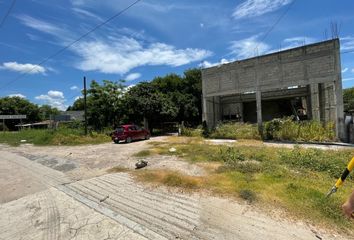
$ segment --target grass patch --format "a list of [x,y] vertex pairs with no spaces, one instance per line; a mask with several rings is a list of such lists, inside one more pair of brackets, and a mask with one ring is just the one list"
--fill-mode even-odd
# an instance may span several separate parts
[[148,182],[150,182],[158,184],[163,184],[167,186],[174,187],[176,187],[186,189],[197,189],[201,187],[202,183],[202,181],[200,177],[187,176],[179,173],[177,172],[169,171],[155,170],[151,170],[149,171],[145,171],[135,172],[136,177],[141,181]]
[[[331,150],[307,149],[299,147],[292,149],[285,148],[267,147],[257,144],[250,146],[246,146],[242,143],[231,146],[219,145],[208,145],[194,138],[183,138],[178,139],[170,138],[167,142],[153,145],[153,149],[160,154],[173,154],[183,158],[192,163],[209,163],[219,167],[212,168],[206,177],[196,177],[184,176],[178,173],[164,172],[154,173],[146,172],[143,180],[174,187],[180,187],[190,189],[205,189],[216,194],[227,195],[243,199],[253,204],[260,204],[271,209],[275,207],[283,209],[293,217],[310,221],[335,229],[343,230],[347,233],[352,233],[352,223],[341,214],[341,205],[351,192],[350,186],[354,184],[354,180],[349,178],[342,188],[330,198],[326,198],[325,195],[335,182],[352,156],[352,150]],[[176,148],[176,152],[172,153],[167,151],[172,147]]]
[[133,156],[138,157],[147,157],[153,154],[152,153],[150,150],[141,150],[143,151],[139,151],[138,153],[133,154]]
[[21,140],[25,140],[24,144],[25,143],[30,143],[36,145],[69,145],[92,144],[97,144],[111,141],[109,136],[93,132],[85,136],[81,130],[75,129],[64,128],[60,128],[56,130],[52,130],[42,129],[44,130],[34,129],[24,130],[16,132],[0,132],[0,143],[8,144],[13,146],[17,146],[21,144]]
[[259,134],[257,126],[253,124],[241,123],[225,123],[219,125],[211,132],[209,136],[210,138],[223,139],[261,139],[261,137]]

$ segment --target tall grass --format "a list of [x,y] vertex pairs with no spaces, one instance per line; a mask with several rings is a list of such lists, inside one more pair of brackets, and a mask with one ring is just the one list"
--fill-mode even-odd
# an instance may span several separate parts
[[334,141],[336,140],[335,133],[335,126],[333,122],[323,123],[316,121],[309,121],[295,122],[290,118],[286,118],[282,119],[275,119],[269,122],[265,122],[265,135],[267,139],[271,139],[283,141],[283,140],[296,141],[306,141],[325,142]]
[[212,138],[227,139],[261,139],[257,126],[253,124],[241,123],[223,123],[225,124],[220,124],[210,133],[210,137]]
[[8,144],[13,146],[17,146],[22,143],[30,143],[36,145],[68,145],[91,144],[96,144],[111,141],[108,135],[92,132],[86,136],[84,135],[82,130],[79,129],[61,128],[55,130],[43,129],[32,129],[24,130],[16,132],[0,132],[0,143]]

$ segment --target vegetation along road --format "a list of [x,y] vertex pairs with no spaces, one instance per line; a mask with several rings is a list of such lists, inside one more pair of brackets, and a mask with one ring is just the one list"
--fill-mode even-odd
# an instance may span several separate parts
[[[271,208],[261,201],[263,195],[256,195],[255,201],[251,201],[253,191],[244,192],[244,199],[225,191],[230,186],[236,194],[238,186],[232,186],[226,181],[220,181],[219,190],[224,188],[223,192],[203,186],[203,182],[206,177],[222,179],[225,175],[216,176],[214,172],[217,166],[221,175],[220,162],[203,162],[198,145],[202,144],[208,152],[211,148],[225,148],[229,146],[208,144],[197,138],[156,137],[148,141],[140,141],[129,144],[118,144],[107,143],[95,145],[74,146],[40,147],[26,144],[15,147],[1,145],[0,178],[1,201],[0,210],[0,239],[257,239],[261,238],[268,239],[344,239],[353,234],[343,228],[329,231],[324,227],[331,223],[317,224],[309,218],[301,218],[286,212],[281,200]],[[134,171],[134,163],[141,158],[148,160],[148,167]],[[191,161],[186,144],[194,147],[194,156],[200,160]],[[249,144],[261,144],[256,142],[248,142],[231,145],[236,148]],[[259,176],[247,175],[251,180]],[[210,182],[216,189],[218,184]],[[270,192],[268,198],[274,197]]]

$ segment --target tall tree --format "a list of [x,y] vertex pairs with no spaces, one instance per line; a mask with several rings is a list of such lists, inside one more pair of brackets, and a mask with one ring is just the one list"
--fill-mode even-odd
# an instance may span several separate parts
[[128,119],[136,123],[142,122],[145,117],[147,120],[151,132],[153,128],[158,126],[164,121],[174,119],[178,113],[178,109],[168,94],[164,94],[155,87],[154,84],[147,82],[142,82],[131,88],[129,90],[124,96],[124,105]]
[[102,86],[93,80],[90,85],[90,89],[87,91],[88,95],[87,99],[88,121],[90,125],[97,129],[102,129],[105,127],[112,127],[118,122],[122,115],[123,108],[122,107],[122,96],[124,92],[125,87],[122,81],[115,82],[107,80],[103,80]]

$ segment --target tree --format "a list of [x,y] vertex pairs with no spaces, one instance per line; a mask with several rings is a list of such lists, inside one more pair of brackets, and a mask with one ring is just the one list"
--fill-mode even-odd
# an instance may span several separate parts
[[52,116],[58,115],[60,112],[57,108],[53,107],[52,107],[49,105],[43,105],[39,107],[39,109],[41,120],[44,120],[52,118]]
[[85,98],[81,97],[77,99],[76,99],[72,106],[69,106],[67,109],[67,111],[83,111],[84,109],[84,99]]
[[168,95],[163,93],[156,88],[153,83],[146,82],[142,82],[131,88],[124,96],[124,106],[128,119],[136,123],[142,122],[145,117],[147,119],[150,131],[164,121],[174,119],[178,113],[178,109],[172,100]]
[[[39,108],[36,104],[34,104],[25,99],[18,97],[3,97],[5,98],[0,98],[0,115],[27,115],[27,119],[24,119],[23,122],[26,123],[31,122],[35,122],[41,120]],[[20,123],[20,120],[6,120],[6,125],[9,129],[14,130],[16,124]]]
[[350,88],[348,88],[343,90],[343,95],[344,109],[345,111],[354,110],[354,87]]
[[125,87],[122,81],[117,82],[113,82],[108,80],[103,80],[103,85],[98,84],[97,82],[93,80],[90,85],[90,89],[88,89],[87,103],[87,107],[88,121],[90,125],[99,130],[105,127],[112,127],[117,124],[122,115],[123,108],[122,107],[122,96],[124,92]]

